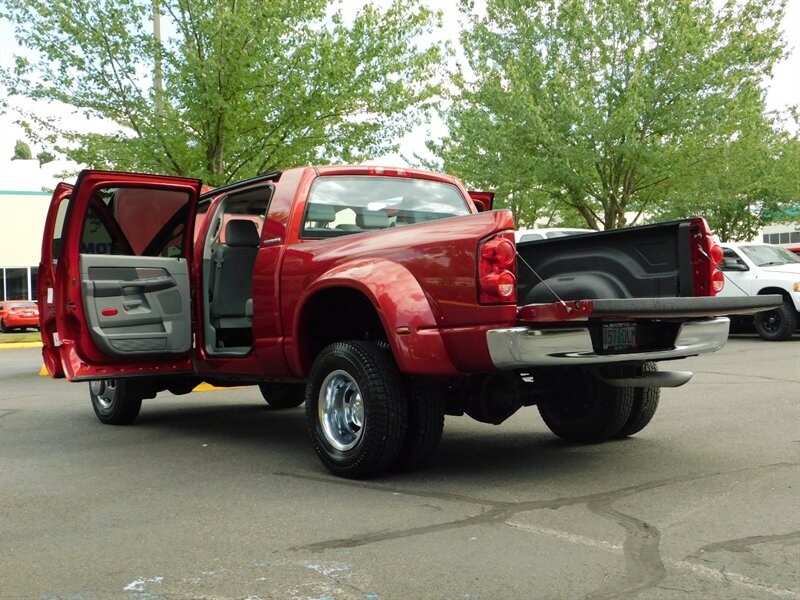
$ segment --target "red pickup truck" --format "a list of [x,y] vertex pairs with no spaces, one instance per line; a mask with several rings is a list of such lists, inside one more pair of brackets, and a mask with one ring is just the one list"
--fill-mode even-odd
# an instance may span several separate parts
[[497,425],[523,406],[535,405],[551,430],[566,440],[594,442],[631,435],[646,426],[657,408],[659,387],[685,384],[692,373],[658,371],[654,363],[714,351],[725,345],[729,322],[723,315],[758,312],[779,304],[780,297],[715,298],[724,280],[716,267],[722,256],[702,218],[514,245],[514,223],[508,210],[491,210],[492,194],[468,192],[455,177],[416,170],[358,166],[299,167],[204,192],[198,179],[84,170],[73,185],[59,184],[54,193],[44,232],[38,290],[44,363],[51,376],[89,382],[91,405],[102,423],[128,424],[137,417],[143,400],[165,390],[183,395],[203,381],[222,386],[257,384],[271,408],[305,406],[309,432],[318,457],[334,474],[357,478],[418,465],[432,453],[442,434],[444,415],[464,415]]

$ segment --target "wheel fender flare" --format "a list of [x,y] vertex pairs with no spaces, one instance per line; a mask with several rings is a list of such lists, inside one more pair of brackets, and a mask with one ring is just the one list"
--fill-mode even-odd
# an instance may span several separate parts
[[439,331],[433,310],[421,285],[411,272],[399,263],[386,259],[364,258],[340,264],[326,272],[305,289],[298,303],[292,328],[296,341],[293,351],[287,353],[288,364],[298,373],[304,373],[300,340],[296,337],[307,303],[320,291],[332,288],[349,288],[360,292],[369,300],[379,316],[396,361],[401,371],[408,374],[429,375],[454,375],[459,374],[449,356]]

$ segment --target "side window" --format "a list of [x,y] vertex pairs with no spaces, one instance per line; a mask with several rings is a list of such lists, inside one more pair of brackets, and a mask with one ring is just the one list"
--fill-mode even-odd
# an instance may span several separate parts
[[260,239],[266,217],[268,205],[274,190],[273,186],[261,186],[228,195],[221,203],[221,209],[216,210],[213,216],[216,220],[209,230],[209,240],[215,245],[225,245],[228,241],[227,236],[228,224],[233,220],[239,221],[244,220],[252,222]]
[[67,197],[59,203],[57,211],[53,234],[52,244],[51,248],[53,263],[56,264],[61,254],[63,247],[63,243],[62,238],[66,212],[70,201],[70,197]]
[[100,188],[93,193],[81,237],[81,254],[109,254],[143,256],[180,257],[184,255],[185,228],[189,210],[189,197],[187,193],[167,190],[136,188]]

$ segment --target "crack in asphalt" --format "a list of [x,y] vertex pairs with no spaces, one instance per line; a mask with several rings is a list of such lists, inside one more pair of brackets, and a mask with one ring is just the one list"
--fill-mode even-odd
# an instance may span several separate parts
[[[738,373],[735,374],[715,371],[703,371],[697,370],[693,372],[696,374],[710,374],[723,376],[729,378],[734,376],[741,377],[745,379],[754,379],[773,382],[793,383],[797,383],[797,379],[786,379],[767,376],[754,375]],[[734,384],[738,382],[728,381],[729,384]],[[719,382],[712,382],[715,384]]]
[[625,575],[621,581],[610,582],[599,590],[588,595],[587,598],[596,599],[609,599],[634,597],[640,592],[657,586],[665,577],[667,572],[660,554],[661,533],[656,527],[647,522],[612,508],[614,500],[599,502],[589,502],[586,507],[598,516],[607,518],[613,521],[625,531],[625,539],[623,545],[623,552],[625,564]]
[[[339,479],[281,472],[276,475],[380,492],[466,503],[489,508],[478,514],[442,523],[392,531],[382,530],[343,538],[328,540],[291,548],[290,551],[322,552],[326,550],[358,547],[380,542],[458,529],[475,525],[502,523],[515,526],[505,522],[518,513],[544,509],[554,509],[583,504],[596,515],[611,520],[624,531],[623,554],[625,562],[625,575],[621,581],[615,581],[589,594],[587,598],[604,599],[633,597],[646,590],[656,587],[668,574],[660,553],[661,533],[653,524],[613,508],[613,504],[622,499],[644,492],[672,485],[749,471],[799,466],[794,462],[781,462],[725,471],[678,476],[588,495],[541,500],[510,502],[486,500],[458,494],[413,490]],[[759,536],[714,544],[704,548],[722,549],[739,548],[768,541],[787,541],[794,543],[800,532],[775,536]]]
[[698,558],[700,554],[705,553],[718,551],[741,552],[748,552],[754,545],[766,543],[779,542],[786,542],[789,544],[800,544],[800,531],[796,531],[788,533],[772,535],[758,536],[754,536],[724,541],[711,544],[701,547],[696,553],[686,558]]
[[21,411],[21,409],[0,409],[0,418],[6,417]]
[[452,501],[483,506],[512,506],[516,503],[510,502],[481,499],[459,494],[439,492],[433,492],[425,490],[410,490],[406,488],[392,487],[360,481],[350,480],[339,478],[282,472],[274,472],[274,475],[296,479],[332,484],[353,488],[360,488],[375,491],[401,495]]

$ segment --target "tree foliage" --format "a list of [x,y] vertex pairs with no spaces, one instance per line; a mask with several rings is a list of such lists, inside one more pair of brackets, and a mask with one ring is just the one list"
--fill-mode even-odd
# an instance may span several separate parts
[[[713,204],[730,192],[721,182],[731,152],[745,151],[735,143],[745,132],[771,129],[765,114],[762,81],[785,51],[778,27],[785,7],[781,0],[730,0],[722,6],[711,0],[487,0],[484,16],[473,11],[469,0],[461,0],[472,24],[461,36],[468,68],[455,77],[456,94],[444,115],[450,134],[440,143],[428,143],[446,170],[476,184],[495,188],[523,222],[555,213],[574,220],[576,213],[592,228],[615,228],[627,225],[626,211],[649,211],[677,198],[688,177],[701,187],[701,173],[719,179],[719,184],[694,197]],[[751,198],[758,194],[757,186],[747,187]],[[769,142],[769,136],[760,135],[760,142]]]
[[27,143],[22,140],[17,140],[15,143],[13,156],[12,156],[11,160],[30,160],[32,157],[32,153],[30,147]]
[[791,135],[762,126],[755,130],[744,130],[737,139],[708,149],[705,153],[708,159],[695,165],[681,181],[679,185],[666,190],[661,202],[653,207],[654,217],[660,219],[671,219],[698,215],[705,217],[714,232],[724,241],[748,241],[756,238],[760,230],[773,223],[800,222],[800,140],[797,134]]
[[87,118],[116,124],[111,133],[81,133],[77,127],[44,121],[53,137],[67,140],[67,157],[91,166],[198,176],[215,185],[288,166],[333,160],[356,161],[392,150],[397,140],[424,112],[438,92],[437,76],[443,49],[436,44],[421,48],[418,39],[435,25],[436,15],[413,0],[396,0],[384,11],[367,4],[351,21],[330,6],[330,0],[161,0],[162,42],[152,34],[153,0],[5,0],[3,15],[14,23],[19,44],[28,47],[30,56],[17,56],[14,72],[4,74],[10,93],[70,105]]
[[40,167],[45,164],[49,163],[55,160],[55,155],[48,151],[40,151],[36,156],[36,158],[39,162]]

